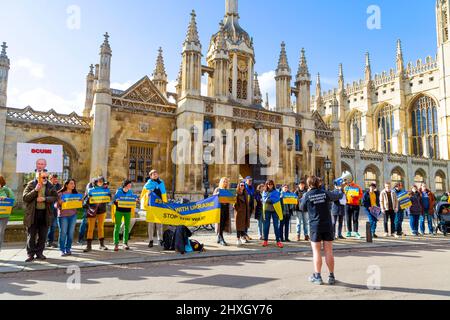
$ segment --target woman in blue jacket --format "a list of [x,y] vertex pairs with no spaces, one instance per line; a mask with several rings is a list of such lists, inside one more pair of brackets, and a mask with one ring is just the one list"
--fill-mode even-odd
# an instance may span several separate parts
[[119,236],[121,227],[122,219],[124,220],[124,226],[123,241],[125,250],[129,250],[128,241],[129,238],[130,224],[132,212],[132,208],[124,208],[120,207],[118,201],[125,198],[130,199],[136,199],[135,195],[131,189],[132,187],[132,182],[129,180],[125,180],[117,191],[115,195],[113,200],[115,208],[115,220],[114,233],[113,238],[115,247],[113,251],[119,251]]

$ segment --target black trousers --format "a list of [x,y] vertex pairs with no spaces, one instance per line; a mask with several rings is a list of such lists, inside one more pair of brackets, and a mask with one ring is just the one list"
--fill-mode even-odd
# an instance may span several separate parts
[[[358,232],[359,228],[359,218],[360,208],[359,206],[355,206],[347,205],[346,208],[347,229],[348,232]],[[353,229],[352,226],[352,221],[353,223]]]
[[[386,211],[384,215],[384,232],[390,234],[394,234],[395,232],[395,212],[392,210],[388,211]],[[390,222],[391,232],[389,233],[388,228],[388,220],[390,220]]]
[[229,204],[221,204],[220,225],[219,223],[219,235],[223,237],[223,234],[227,223],[229,223]]
[[27,229],[27,252],[28,256],[42,255],[44,251],[48,232],[48,227],[46,217],[47,213],[45,209],[43,210],[35,210],[35,220],[34,224]]
[[290,229],[289,231],[291,215],[285,215],[280,223],[280,228],[279,226],[280,232],[280,236],[282,241],[285,240],[289,240],[289,235]]

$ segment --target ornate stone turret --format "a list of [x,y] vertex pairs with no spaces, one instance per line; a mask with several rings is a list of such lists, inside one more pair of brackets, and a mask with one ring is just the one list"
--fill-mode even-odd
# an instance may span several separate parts
[[7,103],[7,94],[8,76],[10,68],[10,61],[7,55],[6,49],[8,48],[5,41],[2,45],[1,47],[2,49],[0,55],[0,107],[6,107]]
[[164,63],[163,55],[163,51],[161,47],[160,47],[158,51],[158,55],[156,63],[155,69],[152,76],[153,78],[152,80],[155,85],[162,94],[166,97],[167,95],[167,87],[168,81]]
[[112,99],[110,84],[110,78],[112,51],[109,42],[109,34],[107,33],[103,36],[105,38],[100,51],[100,60],[97,85],[94,98],[92,129],[92,137],[91,178],[100,175],[107,177],[108,170],[108,162],[110,138],[110,123]]
[[316,87],[315,102],[314,109],[319,112],[321,112],[322,102],[323,104],[322,93],[321,84],[320,73],[317,74],[316,83]]
[[212,52],[208,56],[208,60],[209,66],[214,67],[214,77],[212,80],[212,95],[217,98],[223,101],[227,101],[230,94],[229,89],[230,67],[230,60],[229,53],[225,39],[224,34],[224,27],[223,23],[220,23],[220,30],[215,39],[214,47]]
[[0,147],[0,173],[3,172],[4,147],[5,147],[6,128],[7,100],[7,96],[8,76],[10,68],[10,61],[6,53],[7,46],[5,41],[1,46],[0,61],[0,129]]
[[339,64],[338,85],[338,87],[339,93],[343,93],[345,88],[344,74],[343,69],[343,63]]
[[284,41],[281,44],[281,50],[275,77],[276,85],[276,110],[280,112],[287,112],[291,111],[291,81],[292,77],[291,74],[291,70],[289,66],[286,52],[286,48]]
[[198,34],[195,11],[193,10],[191,14],[191,18],[183,48],[182,57],[183,55],[182,68],[182,81],[181,96],[185,97],[186,95],[199,96],[201,95],[201,76],[202,78],[201,67],[202,49]]
[[96,80],[95,79],[94,69],[94,65],[90,64],[90,71],[87,76],[86,79],[86,92],[85,107],[83,112],[83,116],[88,117],[90,117],[91,112],[93,105],[94,100],[95,84]]
[[401,43],[401,41],[399,38],[397,41],[396,66],[397,66],[397,75],[403,77],[405,70],[404,65],[404,61]]
[[308,67],[305,53],[305,49],[301,49],[301,55],[299,64],[299,68],[296,77],[296,82],[295,84],[298,92],[297,99],[297,113],[304,112],[308,112],[310,108],[311,75],[310,75]]
[[366,84],[369,84],[371,82],[372,78],[372,76],[371,65],[369,52],[367,52],[365,58],[365,80]]
[[253,87],[254,87],[254,92],[253,103],[258,105],[262,104],[263,100],[262,99],[262,94],[260,88],[258,77],[258,73],[255,72]]

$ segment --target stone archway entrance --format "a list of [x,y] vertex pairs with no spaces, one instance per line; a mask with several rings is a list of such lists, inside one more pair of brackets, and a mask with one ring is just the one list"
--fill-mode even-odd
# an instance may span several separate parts
[[259,158],[257,164],[250,164],[250,156],[246,154],[245,160],[245,164],[240,164],[239,167],[239,177],[240,179],[244,179],[248,176],[252,176],[255,185],[261,184],[266,182],[267,178],[267,176],[263,176],[261,173],[261,169],[265,167],[260,163]]

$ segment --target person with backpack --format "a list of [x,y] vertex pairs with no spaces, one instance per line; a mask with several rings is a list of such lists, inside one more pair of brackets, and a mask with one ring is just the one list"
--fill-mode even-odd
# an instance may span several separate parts
[[[147,210],[149,198],[152,192],[156,194],[164,203],[167,203],[167,195],[164,180],[160,179],[159,174],[156,170],[152,170],[149,174],[150,178],[145,185],[142,191],[141,196],[141,209]],[[155,228],[156,228],[158,242],[162,247],[163,225],[149,222],[148,225],[148,230],[149,242],[148,247],[153,249],[154,243],[154,237],[153,239]]]
[[[86,198],[88,204],[87,215],[88,226],[87,235],[87,245],[83,252],[87,253],[92,251],[92,244],[94,236],[94,231],[97,222],[97,229],[99,242],[100,244],[99,249],[105,251],[109,249],[105,245],[104,224],[106,219],[107,209],[107,203],[92,203],[93,195],[96,192],[109,190],[106,181],[104,177],[99,177],[94,180],[94,187],[88,190]],[[110,192],[107,196],[111,197]]]
[[125,208],[119,207],[118,199],[119,200],[124,197],[130,198],[134,198],[134,194],[132,190],[132,181],[127,179],[123,181],[121,187],[117,191],[115,195],[113,200],[115,208],[115,220],[115,224],[114,228],[113,239],[115,247],[114,250],[115,252],[119,251],[119,246],[120,238],[119,238],[122,221],[124,221],[123,244],[124,250],[129,250],[130,248],[128,245],[131,217],[133,213],[131,208]]
[[373,238],[379,238],[376,234],[377,223],[380,216],[381,211],[380,206],[380,193],[377,191],[377,187],[375,183],[372,183],[369,188],[369,190],[364,193],[363,200],[363,207],[370,224],[370,230]]
[[321,245],[324,248],[326,263],[330,272],[328,280],[328,285],[334,285],[336,281],[334,273],[335,264],[333,250],[334,233],[332,227],[332,223],[330,210],[331,202],[338,201],[345,195],[339,191],[331,192],[324,190],[320,187],[320,180],[313,176],[308,178],[307,182],[309,190],[303,197],[300,205],[300,209],[309,213],[311,240],[311,245],[313,253],[314,267],[314,273],[308,280],[314,284],[322,285],[323,281],[321,276],[322,264]]

